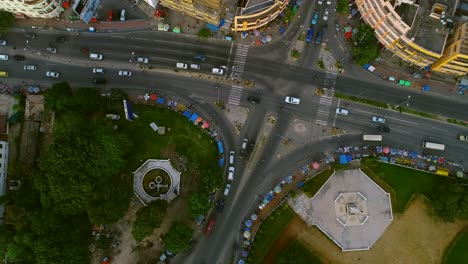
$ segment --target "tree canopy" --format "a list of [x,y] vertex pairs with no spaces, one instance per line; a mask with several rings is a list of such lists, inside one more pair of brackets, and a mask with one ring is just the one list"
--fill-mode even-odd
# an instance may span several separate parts
[[356,35],[353,38],[354,45],[352,51],[353,57],[357,64],[364,65],[369,62],[373,60],[378,57],[379,51],[379,47],[378,42],[375,36],[374,30],[369,25],[365,24],[361,24]]
[[185,224],[177,222],[175,222],[170,228],[168,232],[164,237],[165,247],[170,251],[176,254],[186,251],[190,248],[191,241],[193,233],[194,232],[192,228]]
[[162,223],[163,217],[166,211],[167,203],[163,201],[158,200],[158,201],[153,202],[147,206],[142,208],[138,210],[136,214],[137,218],[132,227],[132,234],[136,241],[140,241],[153,233],[154,229],[160,227],[161,223]]
[[454,221],[455,219],[468,220],[468,186],[461,185],[457,183],[448,183],[439,186],[434,193],[432,201],[432,205],[434,210],[437,215],[446,221]]
[[15,20],[15,16],[14,14],[7,11],[1,10],[0,11],[0,32],[6,32],[13,24]]

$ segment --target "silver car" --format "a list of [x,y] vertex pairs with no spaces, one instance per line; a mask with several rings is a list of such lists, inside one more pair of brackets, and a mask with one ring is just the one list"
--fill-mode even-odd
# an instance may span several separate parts
[[35,71],[37,70],[37,66],[35,65],[25,65],[24,68],[24,70],[29,71]]
[[287,96],[285,98],[285,102],[291,104],[296,104],[296,105],[300,104],[300,99],[295,97]]
[[137,62],[143,64],[147,64],[149,63],[149,59],[145,57],[137,57]]
[[231,184],[226,184],[224,192],[224,196],[228,196],[229,193],[231,188]]
[[57,53],[57,49],[53,47],[47,47],[47,49],[46,49],[49,53],[53,53],[53,54]]
[[381,123],[385,123],[386,119],[382,117],[378,116],[373,116],[372,119],[373,122]]
[[58,72],[48,71],[46,73],[47,78],[48,77],[57,78],[59,77],[59,73]]
[[120,70],[118,73],[119,76],[126,76],[128,77],[132,76],[132,72],[127,70]]

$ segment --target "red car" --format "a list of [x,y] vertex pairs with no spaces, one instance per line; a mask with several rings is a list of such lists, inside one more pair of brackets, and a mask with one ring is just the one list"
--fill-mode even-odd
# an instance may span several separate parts
[[205,235],[208,236],[211,234],[213,227],[216,221],[214,220],[216,219],[211,219],[208,224],[205,232]]
[[113,10],[111,10],[108,12],[108,16],[107,21],[112,21],[113,17]]

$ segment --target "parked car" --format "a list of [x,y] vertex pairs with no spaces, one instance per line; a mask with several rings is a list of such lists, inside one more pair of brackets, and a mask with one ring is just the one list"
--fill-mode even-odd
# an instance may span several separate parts
[[349,114],[349,110],[342,108],[341,109],[340,107],[336,109],[336,113],[340,115],[345,115],[345,116]]
[[118,73],[119,76],[126,76],[128,77],[132,76],[132,72],[127,70],[120,70]]
[[307,43],[308,41],[308,43],[312,41],[314,32],[313,33],[313,28],[308,28],[306,40]]
[[35,71],[37,70],[37,66],[35,65],[25,65],[24,68],[24,70],[29,71]]
[[120,17],[120,21],[125,21],[126,19],[126,11],[127,10],[123,9],[121,11]]
[[216,222],[214,218],[212,218],[208,223],[207,227],[205,231],[205,235],[208,236],[210,235],[214,226],[215,222]]
[[327,5],[331,5],[332,1],[331,0],[327,0],[326,3]]
[[295,97],[287,96],[285,98],[285,102],[290,104],[294,104],[298,105],[300,103],[300,99]]
[[318,12],[314,12],[313,19],[312,17],[311,24],[313,25],[317,24],[319,16],[319,13]]
[[260,99],[256,97],[249,97],[247,98],[248,102],[249,102],[253,104],[258,104],[260,101]]
[[329,10],[327,7],[324,12],[323,19],[325,21],[327,21],[329,16]]
[[468,142],[468,136],[462,135],[461,134],[458,136],[458,140]]
[[57,49],[53,47],[47,47],[46,49],[49,53],[53,53],[53,54],[57,53]]
[[323,0],[318,0],[317,4],[318,3],[320,5],[324,4],[323,3]]
[[189,66],[185,63],[178,62],[177,64],[176,62],[176,68],[181,69],[187,69],[188,67]]
[[230,151],[229,154],[229,163],[230,165],[234,165],[235,157],[235,151]]
[[148,64],[149,63],[149,59],[146,57],[137,57],[137,59],[136,59],[138,63],[144,64]]
[[26,38],[32,39],[36,39],[36,34],[34,33],[27,33],[23,36]]
[[379,125],[377,128],[377,130],[383,132],[388,132],[386,133],[390,132],[390,128],[384,125]]
[[47,77],[57,78],[59,77],[59,73],[57,72],[51,71],[47,71],[46,74]]
[[231,184],[226,184],[224,192],[224,196],[228,196],[231,188]]
[[224,208],[225,203],[224,200],[223,201],[222,199],[218,201],[217,206],[217,210],[218,212],[222,212]]
[[68,43],[68,37],[66,36],[60,36],[56,38],[56,42],[59,43]]
[[5,40],[0,40],[0,46],[6,46],[7,45],[7,41]]
[[372,119],[373,122],[381,123],[385,123],[386,119],[382,117],[378,116],[373,116]]
[[213,69],[212,67],[212,72],[213,74],[217,74],[221,75],[224,74],[224,70],[225,69],[221,68],[214,67]]
[[0,59],[1,61],[5,61],[9,59],[9,56],[6,54],[0,54]]
[[232,166],[230,168],[229,166],[228,173],[228,180],[232,181],[234,177],[235,168]]

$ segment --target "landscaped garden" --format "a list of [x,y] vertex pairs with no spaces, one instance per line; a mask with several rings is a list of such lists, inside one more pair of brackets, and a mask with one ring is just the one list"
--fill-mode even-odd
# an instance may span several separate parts
[[171,184],[171,180],[170,177],[167,172],[161,169],[155,169],[148,171],[145,175],[143,179],[143,188],[145,192],[149,195],[153,197],[158,197],[162,194],[163,194],[167,193],[169,188]]
[[252,244],[252,248],[249,255],[247,259],[248,263],[261,263],[268,251],[270,247],[276,239],[282,232],[286,228],[288,224],[294,217],[294,213],[287,204],[284,204],[271,213],[262,223],[257,232],[255,236],[255,239]]
[[276,263],[281,264],[319,264],[322,262],[307,249],[297,240],[295,240],[287,249],[281,252],[278,259]]
[[327,168],[315,176],[311,179],[307,181],[301,189],[309,198],[312,198],[320,189],[323,185],[331,176],[335,170],[333,169],[335,168]]

